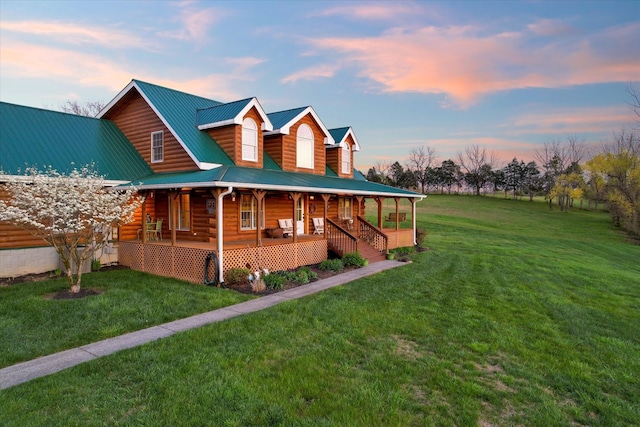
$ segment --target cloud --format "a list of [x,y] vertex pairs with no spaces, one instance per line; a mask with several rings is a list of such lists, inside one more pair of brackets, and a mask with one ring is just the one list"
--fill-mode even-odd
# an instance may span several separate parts
[[629,107],[624,106],[615,106],[611,107],[590,107],[566,109],[555,109],[551,108],[541,112],[532,112],[518,116],[508,123],[501,127],[509,129],[509,133],[513,135],[532,134],[574,134],[597,133],[607,133],[614,129],[620,129],[633,120]]
[[[487,34],[487,28],[468,26],[456,26],[442,27],[430,26],[413,29],[396,28],[372,37],[323,37],[305,39],[309,45],[328,54],[332,63],[343,63],[355,68],[358,75],[370,80],[380,92],[412,92],[445,95],[444,105],[464,108],[474,104],[483,96],[495,92],[533,87],[550,88],[597,83],[629,81],[640,75],[640,63],[633,55],[637,48],[635,41],[640,39],[640,22],[621,28],[607,29],[579,37],[560,35],[554,38],[540,37],[531,31],[493,33]],[[543,30],[538,22],[537,32],[552,33],[552,22]]]
[[38,78],[50,81],[74,81],[80,86],[104,87],[114,92],[121,90],[133,78],[148,81],[183,91],[226,101],[238,99],[246,95],[234,90],[238,82],[253,79],[251,69],[263,60],[256,58],[230,58],[224,63],[228,66],[221,73],[207,75],[194,79],[184,78],[168,79],[154,71],[149,71],[102,55],[17,42],[5,39],[0,47],[0,56],[2,60],[0,69],[4,78]]
[[317,13],[318,16],[341,16],[353,19],[376,20],[388,20],[394,17],[417,14],[424,11],[417,6],[406,2],[395,2],[393,3],[379,3],[359,4],[334,7]]
[[178,4],[180,9],[175,19],[179,26],[177,29],[166,31],[158,32],[158,35],[169,38],[185,41],[192,41],[203,42],[206,40],[208,31],[212,25],[223,17],[223,12],[214,8],[200,9],[194,8],[195,3],[189,2],[183,2]]
[[290,75],[282,79],[281,78],[281,83],[294,83],[299,80],[314,80],[320,78],[328,78],[333,77],[336,72],[339,68],[339,66],[326,64],[324,65],[313,66]]
[[152,44],[140,37],[130,32],[114,28],[102,28],[97,26],[85,27],[68,22],[22,21],[11,21],[7,22],[0,22],[0,30],[16,33],[27,34],[46,37],[48,39],[58,40],[69,44],[78,45],[84,44],[89,45],[96,45],[113,48],[116,47],[139,48],[152,50]]
[[532,32],[538,35],[545,36],[555,36],[574,33],[577,32],[577,29],[567,24],[563,21],[551,19],[542,19],[528,25],[527,28]]

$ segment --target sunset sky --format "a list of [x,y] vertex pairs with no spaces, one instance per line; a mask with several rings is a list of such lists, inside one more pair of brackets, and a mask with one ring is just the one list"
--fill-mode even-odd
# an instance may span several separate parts
[[311,105],[328,128],[352,126],[363,150],[356,154],[355,167],[364,172],[375,164],[398,161],[404,164],[412,147],[433,147],[440,163],[472,144],[496,151],[501,161],[534,159],[534,150],[546,141],[573,138],[594,144],[611,138],[614,131],[633,128],[635,119],[625,90],[629,82],[640,83],[640,1],[509,1],[399,2],[293,1],[195,1],[157,2],[111,1],[48,2],[0,0],[0,101],[58,110],[67,100],[108,102],[134,78],[226,102],[256,96],[267,112]]

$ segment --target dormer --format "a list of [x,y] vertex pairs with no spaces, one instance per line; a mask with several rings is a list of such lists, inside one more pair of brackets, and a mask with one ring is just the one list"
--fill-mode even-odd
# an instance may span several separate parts
[[326,161],[326,154],[325,147],[335,144],[333,138],[312,107],[309,106],[267,114],[269,119],[273,125],[273,130],[264,133],[264,151],[285,171],[325,175]]
[[198,129],[209,134],[237,166],[262,168],[263,162],[264,132],[274,130],[271,122],[256,98],[252,98],[197,110],[196,115],[196,124]]
[[326,161],[328,166],[336,173],[338,177],[345,178],[353,178],[353,170],[354,158],[353,153],[360,150],[360,146],[351,127],[345,127],[329,130],[336,143],[326,147]]

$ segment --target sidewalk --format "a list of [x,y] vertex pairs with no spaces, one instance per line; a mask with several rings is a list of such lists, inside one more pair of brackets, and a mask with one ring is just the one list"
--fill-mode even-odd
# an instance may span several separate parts
[[170,336],[176,333],[221,321],[274,306],[282,302],[300,298],[371,275],[407,264],[402,262],[388,260],[370,264],[367,266],[291,289],[234,305],[130,333],[39,358],[0,369],[0,390],[29,381],[33,379],[55,373],[79,364],[126,349],[135,347],[153,341]]

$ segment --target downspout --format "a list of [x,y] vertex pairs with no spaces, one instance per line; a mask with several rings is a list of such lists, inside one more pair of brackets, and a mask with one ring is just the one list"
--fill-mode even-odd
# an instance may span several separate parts
[[223,200],[225,196],[230,194],[233,190],[233,186],[229,186],[226,191],[223,192],[218,195],[217,208],[217,244],[219,264],[219,282],[222,286],[224,283],[224,275],[223,273],[224,269],[223,240]]
[[414,246],[417,246],[417,241],[416,236],[417,230],[416,213],[417,209],[416,208],[416,204],[417,204],[415,200],[413,200],[412,207],[412,214],[413,230],[413,234]]

